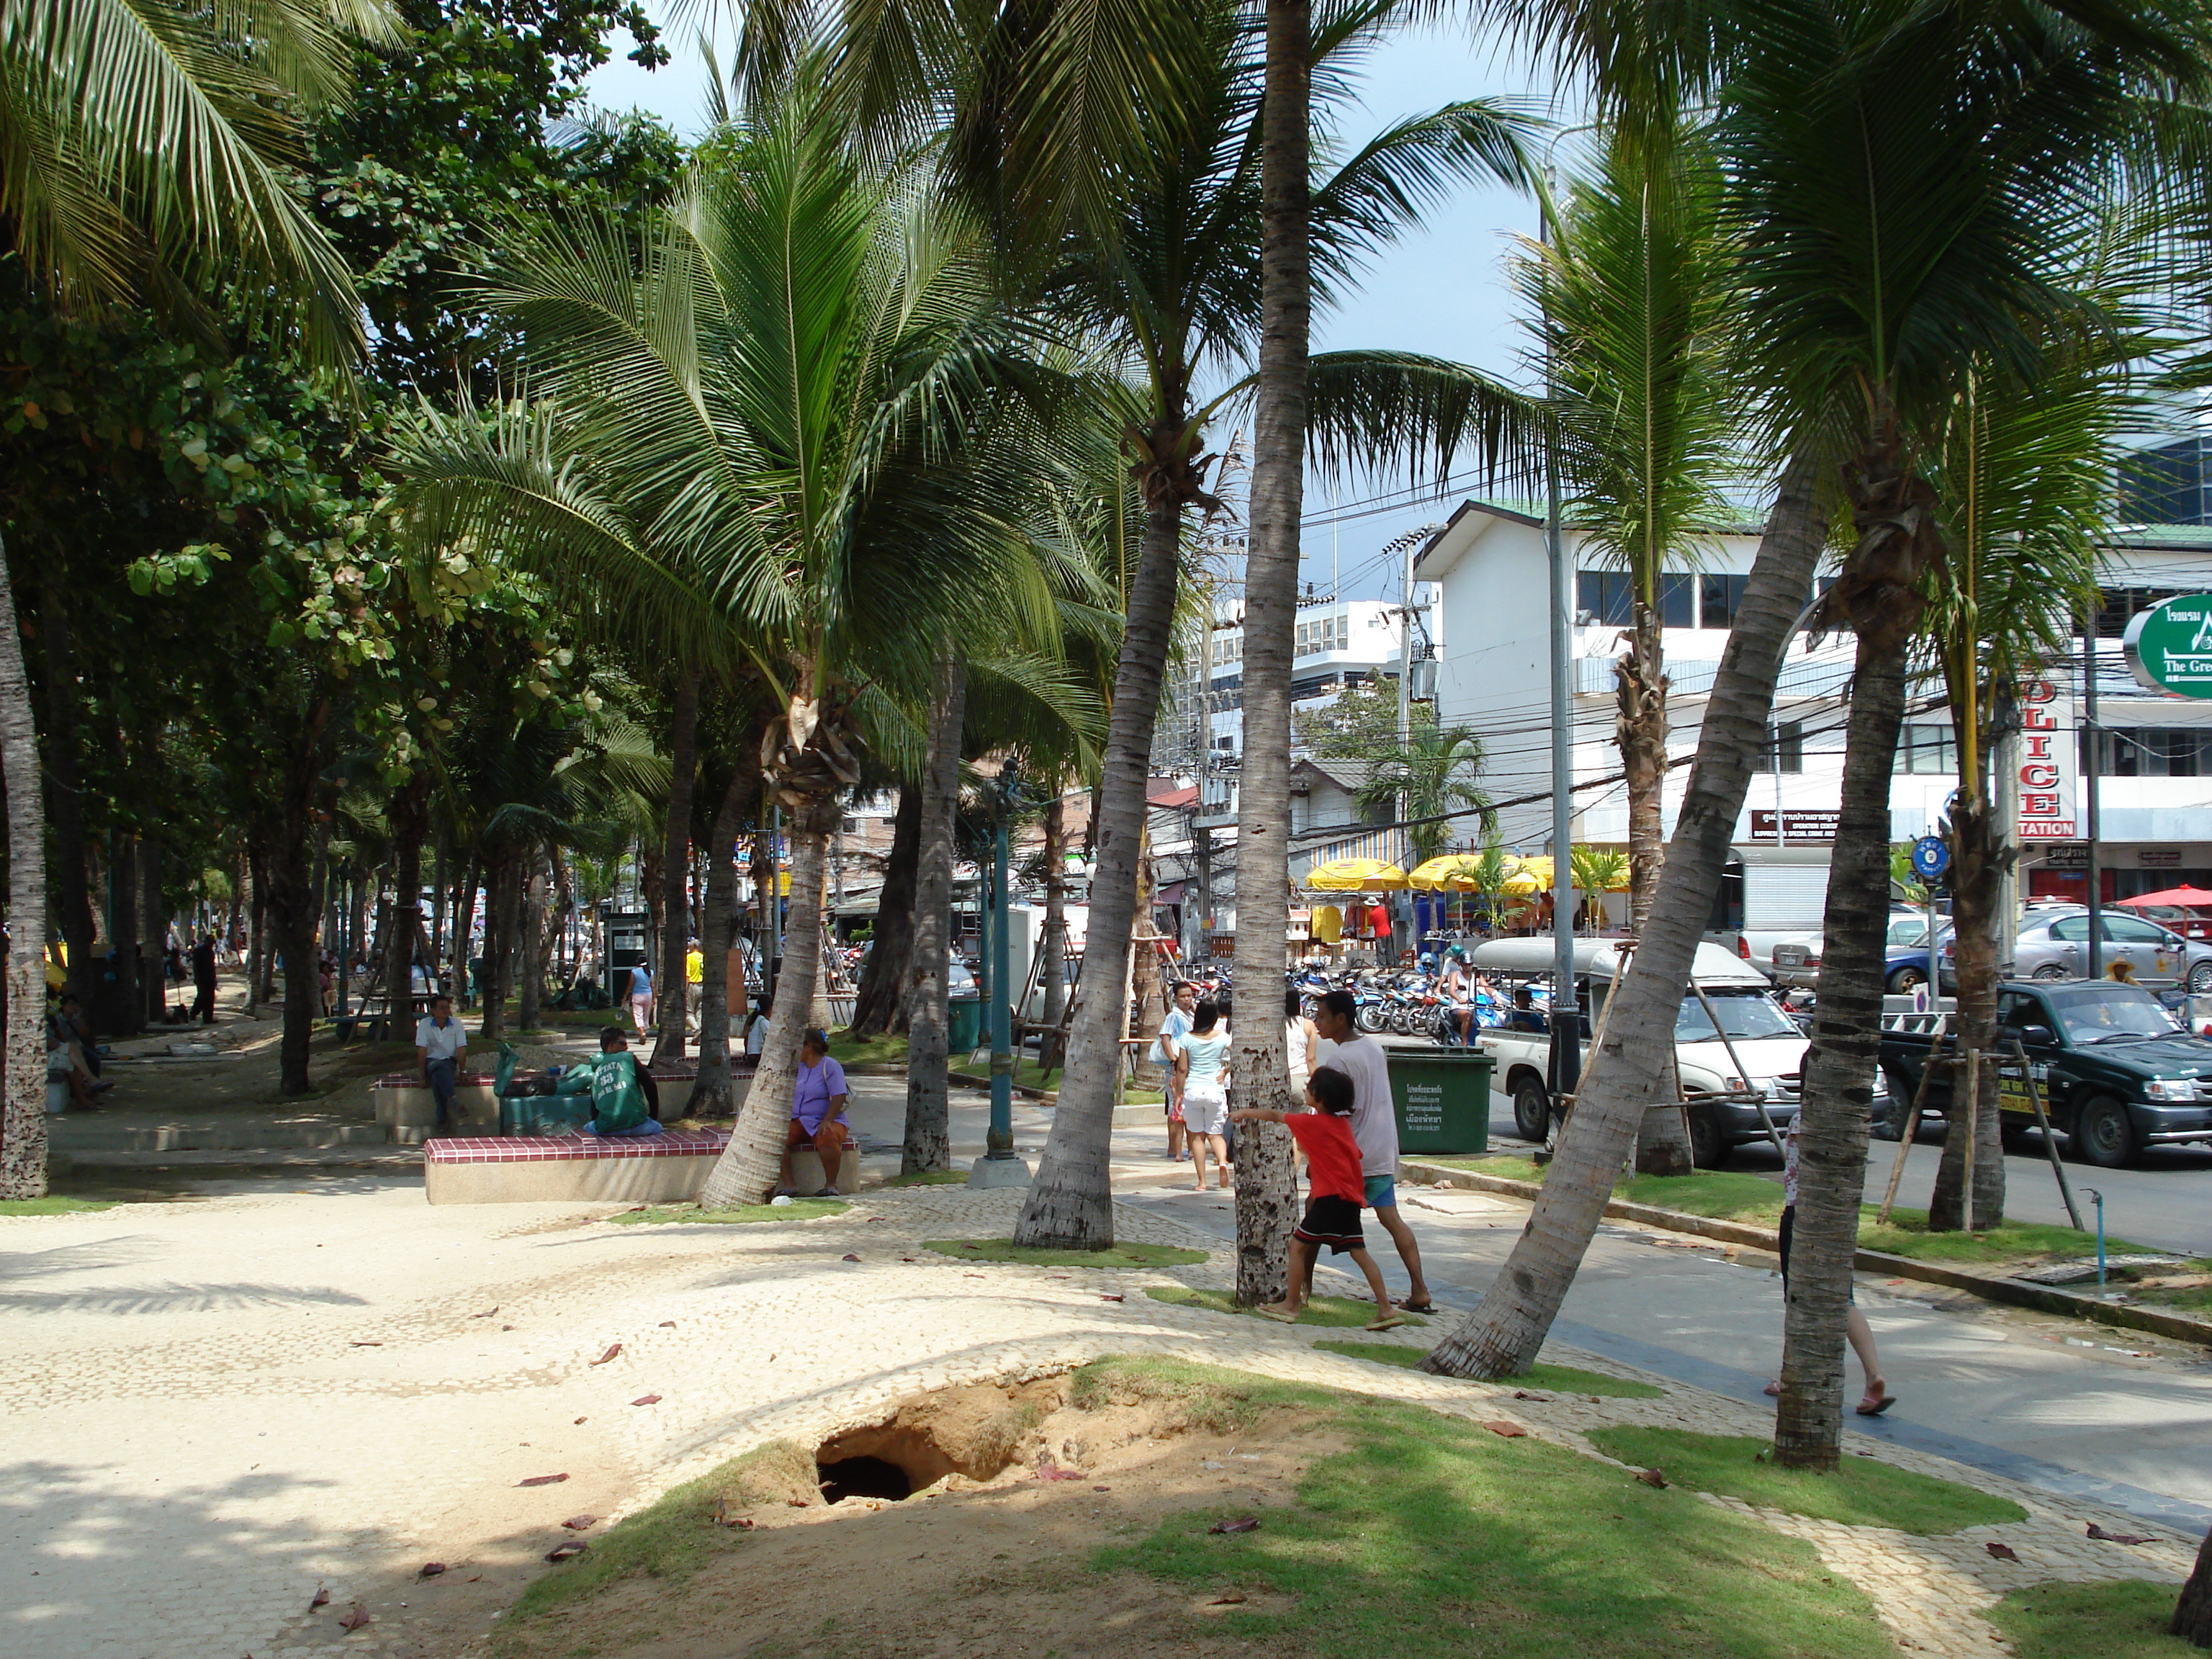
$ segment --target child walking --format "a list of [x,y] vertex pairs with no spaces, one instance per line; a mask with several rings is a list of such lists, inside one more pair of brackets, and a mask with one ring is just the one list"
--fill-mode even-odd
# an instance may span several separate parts
[[1376,1301],[1377,1317],[1365,1328],[1378,1332],[1403,1324],[1404,1319],[1389,1301],[1381,1273],[1365,1248],[1360,1212],[1365,1202],[1361,1158],[1348,1122],[1355,1098],[1352,1079],[1342,1071],[1327,1068],[1312,1073],[1306,1081],[1307,1112],[1289,1114],[1259,1109],[1242,1109],[1229,1115],[1233,1121],[1281,1123],[1307,1158],[1311,1176],[1309,1205],[1291,1241],[1285,1300],[1255,1310],[1281,1322],[1295,1322],[1304,1308],[1316,1260],[1322,1245],[1337,1254],[1350,1254],[1366,1278]]

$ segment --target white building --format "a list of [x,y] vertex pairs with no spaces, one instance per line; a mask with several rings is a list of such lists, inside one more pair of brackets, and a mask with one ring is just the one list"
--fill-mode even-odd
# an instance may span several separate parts
[[[1486,744],[1486,788],[1500,805],[1498,830],[1510,846],[1546,852],[1551,832],[1548,571],[1540,515],[1525,506],[1468,501],[1421,550],[1416,573],[1441,586],[1437,700],[1443,724],[1470,726]],[[2097,641],[2099,723],[2106,733],[2100,777],[2105,896],[2126,896],[2188,881],[2212,887],[2212,705],[2147,691],[2123,661],[2119,639],[2131,614],[2170,596],[2212,590],[2212,528],[2162,525],[2115,536],[2109,555]],[[1819,925],[1845,741],[1843,691],[1853,654],[1848,637],[1793,646],[1778,685],[1769,750],[1747,793],[1716,927],[1770,927]],[[1571,643],[1575,842],[1626,848],[1627,805],[1613,735],[1615,672],[1630,612],[1626,576],[1580,550],[1583,537],[1571,526],[1563,532],[1576,578]],[[1695,560],[1665,579],[1661,597],[1671,729],[1663,821],[1671,834],[1709,691],[1759,543],[1757,525],[1723,526]],[[2078,650],[2026,708],[2021,770],[2022,894],[2086,893],[2085,802],[2076,790],[2081,675]],[[1948,710],[1923,686],[1911,697],[1892,793],[1892,839],[1908,839],[1934,830],[1956,781]]]

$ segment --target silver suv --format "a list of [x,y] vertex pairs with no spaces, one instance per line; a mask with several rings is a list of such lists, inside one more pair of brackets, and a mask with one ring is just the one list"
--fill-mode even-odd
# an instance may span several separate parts
[[[2212,993],[2212,945],[2191,940],[2146,920],[2107,910],[2101,915],[2102,959],[2106,967],[2123,959],[2131,963],[2136,981],[2146,985],[2184,985],[2193,994]],[[2089,916],[2085,909],[2043,917],[2031,917],[2017,938],[2014,972],[2022,978],[2057,980],[2084,976],[2088,973]],[[1942,964],[1947,979],[1953,969],[1948,960]]]

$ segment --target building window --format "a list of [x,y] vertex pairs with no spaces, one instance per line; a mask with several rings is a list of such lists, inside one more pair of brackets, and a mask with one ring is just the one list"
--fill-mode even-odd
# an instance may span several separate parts
[[2099,773],[2107,776],[2195,776],[2212,775],[2212,733],[2186,727],[2106,727],[2100,732],[2098,738]]
[[1696,586],[1695,579],[1686,574],[1667,573],[1662,574],[1658,592],[1658,609],[1662,627],[1687,629],[1695,626],[1694,611]]
[[1768,742],[1763,749],[1754,769],[1759,773],[1802,774],[1803,770],[1804,743],[1803,724],[1798,721],[1786,721],[1770,727]]
[[[1577,606],[1592,625],[1627,627],[1634,625],[1635,592],[1632,576],[1626,571],[1584,570],[1577,572]],[[1698,579],[1679,573],[1662,573],[1659,581],[1656,605],[1662,627],[1686,628],[1694,626],[1694,599]]]
[[1902,728],[1893,770],[1899,774],[1954,775],[1957,769],[1957,751],[1953,727],[1948,723],[1906,723]]
[[1747,575],[1707,574],[1699,577],[1699,627],[1708,629],[1725,629],[1732,627],[1745,593],[1747,579]]

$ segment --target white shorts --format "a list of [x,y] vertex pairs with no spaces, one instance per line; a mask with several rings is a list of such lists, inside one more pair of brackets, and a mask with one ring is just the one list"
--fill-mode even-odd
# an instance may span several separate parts
[[1218,1081],[1194,1079],[1186,1083],[1182,1100],[1183,1119],[1188,1133],[1219,1136],[1225,1133],[1228,1104],[1225,1089]]

